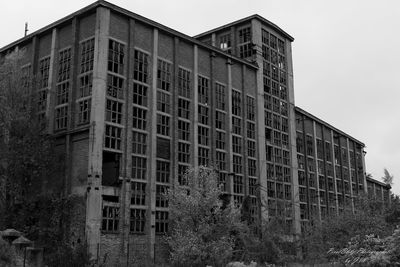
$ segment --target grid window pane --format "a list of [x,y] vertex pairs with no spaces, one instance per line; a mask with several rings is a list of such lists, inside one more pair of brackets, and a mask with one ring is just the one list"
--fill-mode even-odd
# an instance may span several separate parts
[[87,100],[82,100],[78,102],[78,124],[84,124],[89,122],[90,118],[91,100],[92,99],[85,99]]
[[133,107],[133,123],[132,127],[135,128],[143,130],[146,130],[146,117],[147,111],[143,109],[137,107]]
[[120,99],[124,99],[123,90],[124,83],[124,79],[116,76],[114,75],[110,75],[109,73],[107,81],[107,96]]
[[190,80],[190,71],[180,68],[179,67],[178,74],[178,91],[179,95],[187,98],[191,98],[190,93],[191,95],[190,85],[191,87]]
[[181,120],[178,120],[178,138],[182,140],[189,141],[190,133],[190,124],[191,123],[187,122]]
[[226,106],[225,93],[225,86],[218,83],[216,83],[216,108],[221,110],[225,110]]
[[178,145],[178,160],[179,162],[188,163],[190,162],[190,144],[179,142]]
[[166,211],[156,211],[155,226],[155,232],[159,234],[163,234],[168,232],[168,212]]
[[133,233],[144,233],[145,228],[146,216],[146,210],[144,209],[130,209],[130,232]]
[[178,100],[178,116],[182,118],[189,119],[190,113],[190,101],[180,98]]
[[109,125],[106,125],[105,134],[105,147],[108,148],[120,150],[121,149],[122,135],[122,130],[121,128]]
[[198,102],[202,104],[207,104],[209,100],[209,81],[207,78],[200,76],[198,76]]
[[148,66],[149,58],[148,54],[145,53],[137,50],[135,50],[134,55],[134,66],[133,79],[140,82],[147,83],[148,83]]
[[157,72],[157,88],[167,91],[170,91],[171,83],[171,64],[167,62],[160,59],[158,59]]
[[132,153],[137,154],[145,155],[146,154],[147,142],[147,134],[133,131],[132,134]]
[[134,83],[133,86],[133,104],[135,104],[143,106],[147,106],[147,100],[148,88],[147,86],[136,83]]
[[119,223],[119,207],[103,205],[102,216],[102,231],[111,232],[116,232],[118,231]]
[[157,115],[157,133],[162,135],[169,136],[170,132],[170,117],[164,115],[158,114]]
[[107,99],[106,102],[106,121],[107,121],[120,124],[122,123],[122,108],[123,104],[119,102],[113,100]]
[[94,54],[94,37],[90,39],[85,41],[80,44],[80,73],[84,73],[93,70]]
[[168,162],[156,160],[156,181],[158,182],[165,183],[169,183],[170,181],[170,163]]
[[125,47],[123,44],[113,40],[109,40],[108,59],[108,71],[115,72],[113,73],[123,74],[124,70],[125,59],[124,48]]
[[131,205],[142,205],[142,206],[146,204],[146,183],[140,182],[132,182],[131,185]]
[[137,179],[146,180],[146,169],[147,169],[146,165],[147,161],[146,158],[138,156],[133,156],[132,159],[132,177],[133,179]]

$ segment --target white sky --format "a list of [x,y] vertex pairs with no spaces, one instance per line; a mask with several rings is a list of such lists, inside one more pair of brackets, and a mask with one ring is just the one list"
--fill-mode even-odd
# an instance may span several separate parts
[[[371,172],[374,178],[380,180],[385,166],[395,177],[393,191],[400,195],[400,34],[400,0],[334,0],[329,1],[313,0],[204,0],[200,1],[186,0],[112,0],[113,3],[179,31],[192,36],[233,21],[256,13],[275,23],[295,38],[293,45],[293,57],[295,84],[295,101],[298,106],[365,143],[367,152],[366,159],[367,172]],[[16,1],[0,0],[1,11],[0,22],[0,48],[23,36],[25,22],[29,23],[30,32],[35,31],[93,2],[92,0],[37,0],[20,0]]]

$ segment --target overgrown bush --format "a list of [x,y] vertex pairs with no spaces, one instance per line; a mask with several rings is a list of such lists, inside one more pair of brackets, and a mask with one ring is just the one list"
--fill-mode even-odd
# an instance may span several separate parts
[[304,260],[311,263],[317,263],[329,261],[327,251],[332,248],[339,249],[346,247],[351,238],[358,236],[366,236],[371,235],[383,237],[390,235],[392,227],[388,225],[382,212],[381,204],[374,200],[365,196],[358,199],[355,204],[355,214],[350,211],[346,211],[337,216],[335,215],[325,218],[321,223],[317,220],[311,220],[310,224],[305,229],[299,241],[299,245],[302,249]]
[[15,266],[15,261],[16,257],[15,252],[9,244],[4,240],[0,237],[0,266],[6,267],[10,266]]
[[170,234],[166,239],[170,249],[170,259],[172,264],[176,266],[203,266],[207,265],[218,266],[225,266],[230,260],[234,252],[237,237],[241,232],[246,231],[247,227],[240,219],[240,211],[232,205],[222,208],[222,203],[220,197],[223,193],[218,185],[217,175],[211,170],[204,167],[200,167],[196,170],[191,170],[184,176],[187,182],[187,186],[180,186],[169,192],[166,196],[168,200],[172,220],[171,223],[172,228]]

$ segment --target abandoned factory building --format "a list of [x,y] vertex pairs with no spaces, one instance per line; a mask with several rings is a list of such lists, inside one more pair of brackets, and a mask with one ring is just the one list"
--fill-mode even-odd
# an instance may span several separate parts
[[40,77],[44,81],[36,89],[38,115],[46,119],[49,133],[57,137],[57,144],[66,154],[66,174],[56,179],[64,179],[64,194],[77,196],[82,202],[73,210],[72,238],[86,240],[93,257],[101,258],[106,254],[112,263],[122,257],[132,263],[148,258],[161,262],[166,252],[160,237],[168,231],[169,219],[168,205],[162,194],[168,189],[185,183],[183,176],[187,168],[205,165],[217,169],[220,182],[233,201],[240,204],[246,196],[250,196],[253,217],[261,216],[257,204],[260,197],[265,200],[267,206],[262,216],[284,218],[287,234],[299,234],[312,216],[322,218],[354,208],[353,198],[371,188],[374,195],[388,203],[390,187],[365,177],[364,144],[356,139],[303,110],[295,106],[291,44],[295,39],[276,25],[258,15],[253,15],[193,37],[181,33],[105,1],[99,1],[0,49],[0,60],[13,52],[21,55],[21,66],[27,75]]

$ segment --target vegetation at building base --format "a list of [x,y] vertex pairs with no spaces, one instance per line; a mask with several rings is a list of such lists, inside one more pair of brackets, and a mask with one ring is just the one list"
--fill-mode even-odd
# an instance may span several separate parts
[[[304,263],[316,263],[341,262],[349,265],[355,258],[361,266],[378,262],[380,256],[385,256],[386,261],[380,262],[396,262],[400,249],[396,250],[398,243],[398,231],[393,232],[399,222],[393,219],[394,214],[400,211],[400,202],[397,196],[392,195],[392,205],[390,209],[385,210],[382,203],[367,196],[362,196],[354,200],[356,212],[344,211],[339,215],[326,218],[322,221],[311,220],[302,235],[296,239],[288,235],[284,226],[284,220],[277,218],[262,223],[263,227],[258,228],[249,222],[249,218],[235,206],[228,205],[224,208],[220,197],[223,193],[218,186],[217,178],[214,172],[207,168],[201,167],[197,170],[190,170],[186,176],[189,185],[182,187],[177,187],[167,194],[172,220],[172,229],[167,239],[170,249],[170,261],[175,266],[224,266],[231,261],[283,264],[300,260],[295,256],[297,251],[301,251]],[[355,250],[353,246],[357,247],[361,250]],[[261,226],[256,220],[255,225]],[[380,251],[386,251],[383,255]]]
[[168,192],[166,196],[168,200],[172,221],[172,229],[166,239],[170,249],[170,261],[175,266],[223,266],[232,261],[241,261],[245,262],[256,261],[262,263],[278,263],[285,259],[282,245],[286,244],[282,234],[281,224],[275,221],[264,226],[262,233],[247,223],[240,209],[230,203],[225,205],[221,199],[223,192],[219,186],[217,176],[214,171],[204,167],[200,167],[195,170],[190,170],[185,176],[188,186],[179,186]]
[[[20,68],[21,55],[14,55],[5,60],[0,67],[0,230],[12,228],[22,232],[29,239],[35,241],[35,245],[44,248],[46,263],[50,266],[85,266],[83,265],[70,265],[75,262],[84,262],[87,257],[81,253],[81,246],[73,247],[68,243],[68,224],[71,209],[77,200],[64,194],[64,159],[56,144],[56,138],[47,134],[44,120],[40,119],[35,108],[37,101],[36,86],[41,77],[30,77],[30,70],[25,70]],[[52,264],[58,261],[61,264]]]
[[8,243],[0,237],[0,266],[7,267],[15,266],[15,253],[14,251]]
[[391,226],[385,221],[385,217],[382,213],[382,204],[365,196],[355,201],[355,213],[348,211],[343,211],[340,215],[331,216],[321,221],[315,220],[311,220],[310,224],[306,227],[299,240],[299,245],[302,249],[304,260],[308,262],[324,262],[328,261],[328,257],[327,253],[331,248],[338,249],[345,247],[352,237],[357,236],[375,235],[384,236],[390,234]]

